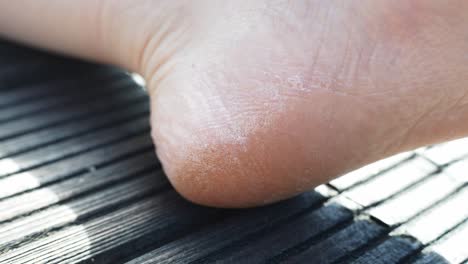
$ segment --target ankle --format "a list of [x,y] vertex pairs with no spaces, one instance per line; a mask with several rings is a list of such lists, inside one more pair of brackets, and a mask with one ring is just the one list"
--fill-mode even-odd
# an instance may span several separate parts
[[101,23],[99,36],[101,38],[107,53],[111,54],[112,63],[125,68],[129,70],[140,74],[148,80],[153,79],[155,76],[176,50],[180,48],[180,43],[183,43],[183,35],[187,35],[189,15],[186,4],[182,1],[158,1],[156,5],[154,1],[148,0],[139,1],[123,0],[115,1],[103,0],[100,16]]

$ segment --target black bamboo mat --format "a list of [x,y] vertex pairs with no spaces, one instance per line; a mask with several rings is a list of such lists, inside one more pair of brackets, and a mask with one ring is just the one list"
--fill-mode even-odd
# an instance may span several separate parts
[[179,197],[169,185],[154,154],[149,132],[147,95],[129,74],[117,69],[54,56],[2,41],[0,45],[0,263],[338,263],[468,263],[468,159],[468,138],[401,154],[365,167],[293,199],[262,208],[243,210],[220,210],[193,205]]

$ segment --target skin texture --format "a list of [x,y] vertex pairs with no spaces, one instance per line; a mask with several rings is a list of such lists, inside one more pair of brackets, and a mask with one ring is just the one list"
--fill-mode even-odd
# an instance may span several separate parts
[[460,0],[436,1],[338,1],[274,0],[232,1],[201,0],[197,1],[105,0],[62,1],[56,0],[21,0],[12,2],[0,1],[0,35],[60,52],[121,66],[140,73],[147,79],[151,98],[153,134],[157,153],[172,184],[185,198],[200,204],[222,207],[248,207],[266,204],[293,196],[365,164],[405,150],[468,135],[468,2]]

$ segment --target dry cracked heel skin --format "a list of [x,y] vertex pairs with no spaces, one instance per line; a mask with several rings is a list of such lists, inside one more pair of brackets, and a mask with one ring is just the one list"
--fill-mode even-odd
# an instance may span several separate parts
[[[466,89],[460,86],[467,78],[468,66],[466,52],[468,45],[468,35],[461,30],[468,27],[468,19],[452,7],[442,8],[400,2],[392,6],[373,2],[358,6],[348,3],[336,7],[334,2],[303,1],[278,9],[263,6],[238,7],[233,11],[219,7],[216,14],[209,15],[219,23],[207,25],[202,23],[200,32],[192,30],[197,38],[190,41],[184,52],[176,53],[167,64],[175,65],[158,78],[152,94],[152,113],[153,133],[158,155],[171,182],[182,195],[193,202],[216,207],[248,207],[261,205],[284,199],[310,189],[333,178],[371,162],[399,152],[451,138],[461,137],[468,132],[468,123],[462,122],[468,115]],[[439,24],[432,23],[431,16],[446,17],[451,11],[455,14],[449,19],[442,19]],[[467,8],[461,4],[458,10]]]

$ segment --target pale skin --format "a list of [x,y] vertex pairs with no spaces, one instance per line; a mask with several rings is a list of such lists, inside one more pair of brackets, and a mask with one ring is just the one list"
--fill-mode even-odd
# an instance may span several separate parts
[[12,1],[0,0],[0,36],[57,52],[119,66],[141,73],[147,79],[152,109],[152,129],[157,153],[172,184],[187,199],[200,204],[222,207],[251,207],[286,199],[368,163],[402,151],[468,135],[468,3],[463,0],[378,0],[351,1],[337,0],[260,0],[238,1],[198,0],[194,1],[172,0],[22,0]]

